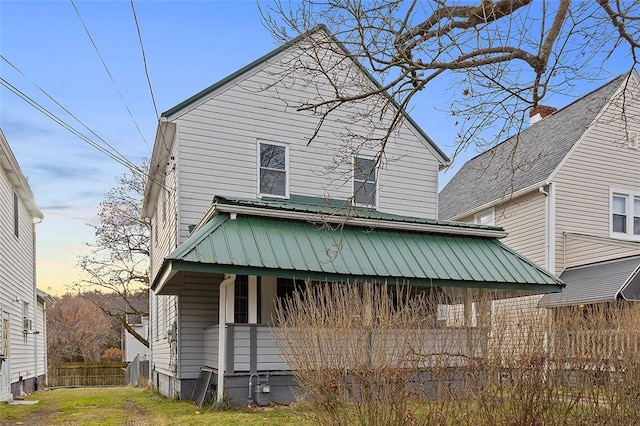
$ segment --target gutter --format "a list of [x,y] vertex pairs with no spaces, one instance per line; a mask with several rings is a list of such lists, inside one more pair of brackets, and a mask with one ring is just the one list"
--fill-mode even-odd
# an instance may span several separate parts
[[514,199],[530,192],[539,191],[540,186],[546,186],[552,183],[548,180],[545,180],[526,187],[519,190],[476,207],[456,215],[446,220],[456,221],[467,216],[474,214],[492,207],[501,202]]

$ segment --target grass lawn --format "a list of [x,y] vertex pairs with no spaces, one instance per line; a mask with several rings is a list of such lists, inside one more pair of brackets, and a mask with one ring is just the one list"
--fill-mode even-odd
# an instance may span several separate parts
[[237,408],[226,411],[214,411],[206,406],[199,410],[191,401],[177,401],[165,398],[152,390],[129,387],[113,387],[109,388],[88,388],[60,389],[36,392],[25,399],[40,401],[35,405],[12,405],[0,403],[0,426],[23,424],[28,426],[47,425],[125,425],[129,426],[182,425],[186,426],[193,425],[314,425],[313,415],[308,408],[297,406],[285,407]]

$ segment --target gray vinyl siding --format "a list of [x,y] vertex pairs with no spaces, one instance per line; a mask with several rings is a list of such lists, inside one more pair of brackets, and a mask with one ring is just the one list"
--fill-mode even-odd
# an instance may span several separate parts
[[151,222],[152,227],[151,232],[151,250],[150,263],[151,279],[153,280],[158,272],[165,256],[177,247],[176,224],[178,209],[178,199],[176,195],[178,182],[175,169],[175,153],[173,154],[174,159],[168,158],[165,164],[163,187],[159,191],[156,207]]
[[204,346],[205,328],[209,327],[218,322],[219,294],[219,285],[223,277],[214,275],[185,274],[185,288],[181,290],[179,313],[179,330],[178,334],[179,346],[180,372],[178,376],[182,379],[192,379],[197,378],[201,367],[205,364],[205,350]]
[[[637,254],[640,249],[640,244],[619,245],[614,241],[610,245],[604,241],[610,237],[610,199],[611,189],[625,189],[633,191],[640,191],[640,150],[628,148],[625,142],[626,132],[640,132],[640,122],[632,118],[627,124],[621,120],[620,105],[620,97],[617,97],[605,112],[585,134],[570,154],[554,179],[556,186],[556,230],[556,266],[564,268]],[[637,117],[640,113],[640,103],[634,102],[626,106],[627,117]],[[600,242],[572,238],[570,233],[574,233],[601,238]],[[627,99],[638,99],[638,90],[632,77],[629,89],[636,93],[627,93]],[[563,232],[569,233],[566,237]]]
[[[209,206],[214,195],[229,195],[252,198],[257,197],[257,140],[289,144],[289,193],[322,197],[328,194],[335,198],[349,198],[352,190],[351,174],[343,167],[329,172],[326,167],[341,161],[339,157],[344,143],[336,134],[344,131],[344,114],[327,121],[323,130],[308,147],[307,143],[315,128],[316,118],[307,113],[298,112],[286,107],[280,97],[291,103],[317,96],[315,88],[296,85],[285,82],[276,89],[265,89],[274,80],[273,69],[280,70],[274,61],[270,70],[252,73],[222,88],[209,99],[176,118],[179,148],[180,202],[180,242],[188,236],[188,225],[197,223]],[[379,173],[379,208],[384,211],[415,216],[436,218],[437,160],[421,141],[416,132],[405,124],[387,145],[387,162]],[[364,155],[375,152],[370,146],[361,150]]]
[[[38,339],[38,345],[42,348],[43,322],[37,320],[37,312],[34,253],[35,225],[22,197],[18,196],[18,236],[16,237],[14,227],[14,187],[4,167],[0,167],[0,310],[9,313],[9,343],[10,383],[17,383],[21,375],[25,381],[35,377],[42,369],[45,359],[41,350],[36,353],[36,339]],[[32,331],[40,331],[40,334],[23,334],[23,301],[29,304],[29,319],[33,322]],[[11,170],[12,174],[22,176],[21,170]]]
[[[152,353],[152,367],[154,371],[159,371],[167,375],[173,376],[176,360],[176,355],[172,348],[167,331],[177,319],[177,312],[176,308],[177,302],[177,296],[168,296],[156,295],[150,299],[152,312],[156,312],[156,319],[152,325],[151,351]],[[153,330],[154,325],[157,329],[157,334]]]

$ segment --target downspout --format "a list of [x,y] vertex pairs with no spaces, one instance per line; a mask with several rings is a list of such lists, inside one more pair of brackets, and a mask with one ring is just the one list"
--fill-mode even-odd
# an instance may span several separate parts
[[551,182],[548,184],[549,202],[549,219],[548,219],[550,231],[549,232],[549,255],[548,266],[547,270],[555,275],[556,273],[556,218],[555,214],[556,208],[555,185]]
[[548,183],[545,190],[544,186],[539,186],[539,192],[545,196],[545,268],[550,272],[555,275],[555,227],[556,229],[555,220],[555,188],[552,183]]
[[224,376],[226,368],[225,362],[226,358],[226,313],[227,309],[226,291],[228,287],[234,284],[236,276],[235,274],[225,274],[224,280],[220,283],[219,306],[219,329],[218,360],[217,400],[222,401],[224,394]]
[[37,328],[38,306],[37,292],[36,273],[36,221],[35,218],[32,222],[32,243],[33,257],[32,256],[33,265],[33,327],[32,325],[34,340],[34,390],[38,390],[39,383],[38,382],[38,337]]

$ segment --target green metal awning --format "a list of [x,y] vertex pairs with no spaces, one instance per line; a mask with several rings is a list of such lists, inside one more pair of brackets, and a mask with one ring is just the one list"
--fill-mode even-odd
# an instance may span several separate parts
[[423,232],[393,228],[388,222],[385,227],[355,226],[345,224],[339,229],[329,229],[326,223],[322,225],[302,220],[226,212],[217,212],[186,241],[166,258],[160,272],[152,284],[153,290],[160,291],[167,277],[177,272],[229,273],[333,281],[367,281],[410,284],[415,285],[485,288],[542,293],[562,291],[563,284],[561,280],[507,247],[493,237],[453,234],[448,226],[447,233]]

